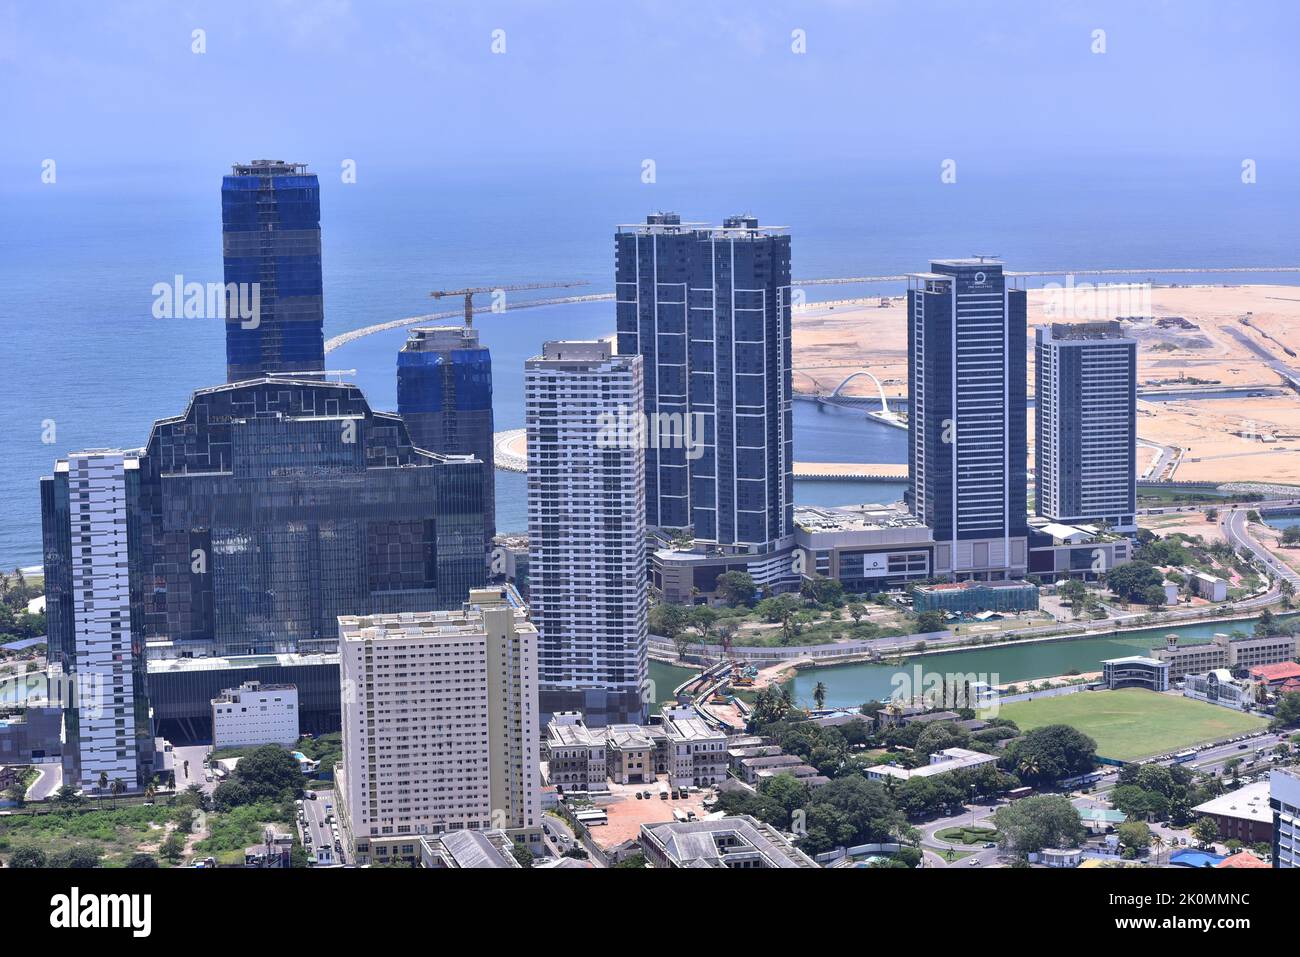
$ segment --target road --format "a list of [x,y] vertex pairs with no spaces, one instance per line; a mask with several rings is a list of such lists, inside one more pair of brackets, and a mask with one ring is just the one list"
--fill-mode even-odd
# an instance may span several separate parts
[[309,854],[316,854],[318,859],[317,866],[336,866],[346,864],[345,853],[337,849],[335,843],[336,818],[334,805],[336,792],[330,789],[314,791],[316,798],[302,800],[301,805],[303,815],[298,821],[299,836]]
[[[961,813],[940,818],[920,826],[922,837],[921,843],[927,867],[942,868],[969,868],[998,866],[1002,864],[999,848],[983,848],[983,843],[975,845],[956,844],[935,837],[937,832],[949,827],[960,826],[970,826],[993,827],[991,815],[1004,802],[980,803],[964,807]],[[944,856],[944,851],[954,849],[968,854],[950,863]]]
[[36,764],[35,766],[41,774],[29,787],[24,798],[29,802],[44,800],[52,796],[62,785],[62,765],[58,762]]
[[1235,507],[1226,513],[1221,512],[1219,522],[1227,541],[1236,548],[1249,552],[1270,571],[1273,576],[1287,581],[1300,591],[1300,576],[1250,535],[1247,516],[1250,509]]
[[210,781],[205,777],[205,762],[212,749],[210,745],[175,746],[173,753],[177,791],[181,793],[193,785],[197,785],[209,796],[215,789],[217,783],[215,779]]

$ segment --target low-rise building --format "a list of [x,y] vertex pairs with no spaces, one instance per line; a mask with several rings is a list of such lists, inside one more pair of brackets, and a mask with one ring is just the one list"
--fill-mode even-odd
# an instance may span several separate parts
[[724,733],[709,726],[692,708],[665,708],[662,713],[661,724],[665,734],[664,746],[670,786],[675,788],[690,786],[703,787],[717,784],[726,778],[729,760],[727,738]]
[[764,770],[775,769],[778,774],[781,770],[790,769],[803,765],[803,759],[795,755],[781,753],[776,755],[757,757],[742,758],[738,763],[737,773],[741,780],[750,785],[756,785],[759,780],[759,772]]
[[299,739],[298,696],[297,688],[291,684],[264,684],[258,681],[248,681],[236,688],[226,689],[211,701],[214,748],[241,747],[270,744],[291,745]]
[[870,766],[865,770],[869,780],[884,780],[891,778],[901,781],[922,777],[927,777],[996,764],[996,756],[963,748],[953,747],[931,754],[927,765],[912,769],[889,765],[878,765]]
[[1207,816],[1217,821],[1219,841],[1238,840],[1244,844],[1273,843],[1273,811],[1270,805],[1270,780],[1256,782],[1218,796],[1195,807],[1192,812],[1198,817]]
[[1103,681],[1106,687],[1111,690],[1127,687],[1140,687],[1160,692],[1168,691],[1170,682],[1170,667],[1169,662],[1142,656],[1127,656],[1118,658],[1103,660]]
[[727,868],[748,869],[771,868],[817,868],[816,863],[773,827],[748,815],[694,821],[642,824],[640,831],[640,844],[648,866],[656,868]]
[[608,777],[619,784],[648,783],[656,780],[657,747],[655,742],[646,729],[634,724],[615,724],[605,728],[607,768]]
[[1037,610],[1039,606],[1038,586],[1023,580],[991,581],[970,580],[918,586],[913,589],[914,610],[918,612],[938,611],[956,614],[973,614],[987,610],[1003,612]]
[[1184,696],[1209,703],[1244,711],[1252,708],[1255,703],[1255,686],[1252,682],[1235,680],[1228,669],[1217,669],[1200,675],[1188,675],[1184,678],[1183,687]]
[[1284,661],[1279,663],[1258,665],[1248,669],[1251,679],[1267,687],[1271,692],[1275,692],[1285,687],[1288,683],[1300,679],[1300,664],[1292,661]]
[[289,868],[291,864],[291,853],[294,841],[292,835],[269,828],[263,833],[263,843],[245,848],[245,868]]
[[1213,602],[1219,602],[1226,601],[1228,594],[1228,584],[1226,580],[1204,572],[1190,572],[1188,580],[1195,593],[1201,597]]
[[1096,580],[1114,568],[1131,560],[1134,544],[1128,537],[1089,524],[1075,525],[1051,521],[1037,517],[1030,520],[1028,540],[1029,560],[1028,574],[1039,580],[1052,582],[1067,578]]
[[30,707],[0,718],[0,764],[24,765],[57,760],[62,752],[63,713],[59,707]]
[[1165,648],[1153,649],[1152,657],[1169,663],[1171,680],[1176,680],[1190,674],[1203,674],[1216,669],[1224,668],[1235,670],[1291,661],[1296,656],[1297,648],[1296,637],[1289,635],[1270,635],[1266,636],[1240,635],[1236,637],[1223,633],[1216,633],[1209,642],[1189,643],[1181,642],[1176,634],[1167,635]]
[[875,593],[903,587],[912,582],[922,581],[938,572],[932,568],[934,548],[933,532],[901,505],[864,504],[838,507],[814,506],[796,506],[794,510],[795,543],[805,578],[823,577],[836,579],[850,592]]
[[504,830],[494,829],[485,831],[475,830],[455,831],[437,835],[425,835],[420,837],[419,866],[423,868],[436,869],[496,868],[507,869],[521,867],[512,852],[513,840]]
[[552,785],[557,785],[567,791],[608,791],[608,769],[606,747],[606,729],[592,729],[587,727],[580,712],[556,712],[548,724],[544,752],[547,762],[547,780]]

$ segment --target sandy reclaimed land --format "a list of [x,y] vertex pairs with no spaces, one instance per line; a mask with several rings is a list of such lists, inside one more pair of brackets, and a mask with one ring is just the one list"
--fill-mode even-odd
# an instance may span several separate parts
[[[1287,355],[1287,347],[1300,354],[1300,286],[1268,285],[1214,286],[1155,286],[1147,293],[1129,286],[1070,292],[1029,291],[1029,389],[1033,392],[1033,327],[1055,321],[1081,321],[1139,315],[1124,328],[1139,340],[1139,384],[1142,389],[1217,387],[1276,389],[1284,382],[1269,362],[1282,362],[1300,371],[1300,356]],[[1138,434],[1142,439],[1186,450],[1174,476],[1178,480],[1300,482],[1300,395],[1289,391],[1282,395],[1164,402],[1139,401]],[[799,391],[829,391],[850,373],[864,369],[876,374],[888,396],[906,395],[907,375],[905,297],[846,301],[829,306],[811,304],[796,311],[794,319],[794,385]],[[855,395],[876,395],[876,385],[862,376],[844,390]],[[1140,469],[1150,462],[1152,453],[1139,450]]]

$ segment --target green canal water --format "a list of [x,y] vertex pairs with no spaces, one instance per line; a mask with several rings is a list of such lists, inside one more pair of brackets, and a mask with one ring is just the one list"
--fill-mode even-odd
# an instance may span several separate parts
[[902,672],[912,675],[918,663],[925,673],[976,673],[991,685],[1059,675],[1075,670],[1082,672],[1100,671],[1103,659],[1146,653],[1164,644],[1165,635],[1176,634],[1185,642],[1209,640],[1216,632],[1252,631],[1255,619],[1237,621],[1159,627],[1116,635],[1026,644],[997,645],[904,659],[905,664],[861,663],[801,669],[791,684],[795,702],[811,705],[816,684],[823,681],[827,689],[826,704],[830,707],[855,707],[869,700],[886,700],[896,687],[894,678]]

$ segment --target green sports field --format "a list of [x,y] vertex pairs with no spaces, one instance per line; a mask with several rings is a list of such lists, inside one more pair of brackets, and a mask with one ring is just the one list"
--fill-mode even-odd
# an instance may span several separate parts
[[1013,720],[1023,732],[1048,724],[1067,724],[1095,739],[1099,756],[1123,760],[1133,760],[1157,754],[1174,752],[1205,742],[1257,730],[1267,724],[1264,719],[1191,699],[1139,689],[1123,689],[1112,691],[1092,691],[1001,705],[996,715]]

